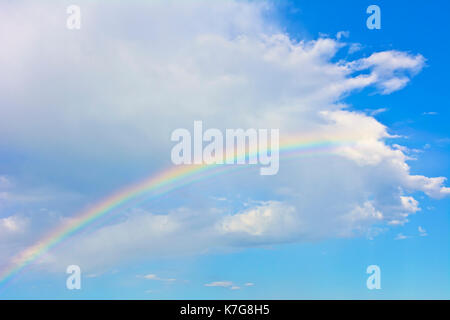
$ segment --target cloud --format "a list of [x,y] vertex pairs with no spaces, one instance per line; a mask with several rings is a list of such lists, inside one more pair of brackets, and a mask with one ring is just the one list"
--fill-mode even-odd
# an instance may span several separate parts
[[407,176],[406,185],[412,189],[418,190],[422,191],[429,196],[438,199],[450,195],[450,188],[444,186],[445,181],[448,180],[444,177],[440,177],[430,178],[424,176],[418,175]]
[[404,235],[401,233],[397,234],[397,235],[394,240],[403,240],[409,238],[409,237]]
[[1,176],[0,174],[0,189],[6,189],[11,187],[12,185],[12,184],[9,179],[5,176]]
[[[125,259],[152,258],[170,255],[185,255],[287,242],[373,235],[390,226],[404,224],[421,206],[412,193],[422,192],[435,199],[450,195],[445,178],[410,174],[409,158],[397,136],[396,147],[390,145],[391,131],[370,113],[351,111],[342,99],[368,87],[381,94],[389,94],[405,87],[426,64],[423,55],[394,50],[369,53],[365,56],[336,60],[337,54],[347,46],[339,40],[326,37],[297,41],[283,31],[284,27],[271,17],[271,6],[263,3],[236,1],[189,1],[173,5],[159,1],[104,4],[80,1],[83,18],[82,30],[67,31],[58,5],[16,1],[0,4],[0,27],[10,33],[1,33],[0,67],[6,76],[0,77],[0,107],[0,124],[0,152],[18,160],[4,168],[0,177],[7,177],[22,190],[0,190],[3,203],[31,188],[26,181],[39,181],[53,196],[45,201],[51,223],[44,219],[36,203],[25,207],[31,224],[30,238],[19,236],[9,248],[25,247],[47,231],[114,191],[170,166],[171,132],[178,128],[191,128],[194,120],[201,120],[209,128],[280,128],[281,139],[294,135],[305,141],[337,141],[346,143],[329,153],[281,160],[279,173],[272,177],[260,177],[250,168],[194,184],[160,199],[156,208],[149,202],[123,212],[120,218],[106,223],[101,221],[88,232],[72,237],[64,248],[51,251],[42,261],[51,270],[60,270],[60,264],[76,261],[83,269],[96,271]],[[81,195],[74,204],[58,194]],[[1,219],[16,215],[14,206]],[[2,189],[8,184],[1,178]]]
[[422,236],[427,236],[428,234],[425,229],[421,226],[418,227],[419,235]]
[[[17,250],[21,250],[23,247],[23,243],[30,242],[29,232],[30,234],[32,225],[29,218],[20,214],[16,214],[4,218],[0,218],[0,268],[4,267],[12,258],[13,254],[17,253]],[[32,237],[31,240],[35,240]]]
[[283,234],[289,234],[300,231],[299,219],[295,215],[295,208],[275,201],[271,201],[261,203],[242,212],[226,216],[217,224],[218,231],[224,234],[247,234],[254,237],[261,237],[266,238],[272,235],[278,237]]
[[372,110],[368,110],[368,112],[370,116],[374,116],[385,112],[389,110],[386,108],[377,108],[379,109]]
[[152,274],[146,274],[148,275],[144,275],[143,278],[149,280],[153,280],[167,282],[173,282],[177,280],[174,278],[163,278],[156,276],[158,275]]
[[0,237],[4,236],[8,234],[14,234],[26,232],[25,231],[28,224],[28,219],[25,218],[20,216],[11,216],[4,218],[0,218]]
[[340,222],[342,226],[341,235],[344,236],[352,236],[356,233],[359,234],[363,234],[368,233],[368,231],[373,224],[380,223],[384,218],[383,214],[374,207],[373,202],[367,201],[361,206],[357,205],[348,213],[342,216]]
[[414,213],[420,210],[420,209],[418,206],[418,201],[413,198],[414,197],[408,196],[401,196],[401,202],[404,209],[408,212]]
[[205,284],[205,286],[210,287],[223,287],[228,288],[233,286],[233,283],[229,281],[217,281],[213,282]]
[[[219,287],[228,288],[231,290],[239,290],[242,288],[239,286],[232,283],[234,282],[228,281],[216,281],[214,282],[213,282],[205,284],[206,287]],[[245,284],[246,286],[248,285],[246,284]]]
[[[396,144],[392,144],[392,147],[401,151],[405,154],[418,153],[423,152],[422,150],[418,149],[411,149],[405,146],[403,146]],[[409,157],[406,159],[411,160],[417,160],[414,158]]]
[[438,115],[438,113],[433,111],[429,111],[431,112],[423,112],[422,115]]
[[339,31],[336,35],[336,39],[340,40],[342,38],[348,38],[350,34],[350,32],[348,31]]
[[349,54],[352,54],[361,50],[362,50],[363,46],[359,43],[353,43],[351,44],[350,45],[348,51]]
[[371,74],[365,78],[370,78],[381,90],[381,94],[388,94],[401,89],[410,81],[408,74],[415,74],[423,68],[425,64],[425,58],[421,55],[411,55],[407,53],[393,50],[389,51],[377,52],[371,55],[367,58],[360,59],[349,63],[350,70],[359,71],[367,69],[371,70]]
[[[203,246],[195,241],[186,241],[185,234],[181,234],[183,226],[188,227],[189,223],[184,223],[183,214],[178,211],[167,215],[156,215],[140,210],[133,210],[128,217],[119,222],[102,227],[94,233],[86,235],[79,235],[74,237],[69,251],[57,249],[42,259],[42,263],[52,269],[57,269],[73,260],[86,271],[94,273],[102,272],[105,266],[111,266],[115,264],[118,258],[132,258],[141,255],[163,256],[186,253],[198,252]],[[185,245],[175,245],[171,250],[159,244],[164,243],[169,244],[169,239],[172,244],[179,242]],[[149,280],[157,275],[147,275]]]

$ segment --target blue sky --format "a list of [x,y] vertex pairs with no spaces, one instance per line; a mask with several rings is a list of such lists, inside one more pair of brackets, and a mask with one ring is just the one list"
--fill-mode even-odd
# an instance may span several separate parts
[[[356,140],[358,145],[330,154],[281,161],[278,175],[271,177],[258,176],[258,170],[248,169],[207,179],[114,213],[70,238],[20,272],[8,285],[0,288],[0,298],[61,299],[387,299],[446,299],[450,298],[449,213],[449,169],[448,92],[445,78],[449,74],[446,14],[450,9],[447,1],[303,1],[259,2],[209,1],[108,3],[80,1],[82,29],[68,31],[65,25],[67,3],[35,5],[28,0],[1,4],[0,23],[11,32],[0,36],[7,49],[0,53],[0,64],[10,76],[0,79],[0,270],[9,265],[14,256],[86,208],[127,185],[170,166],[170,133],[177,128],[192,128],[193,120],[203,120],[208,127],[225,128],[253,127],[280,128],[280,132],[306,136]],[[82,267],[82,290],[67,290],[65,267],[70,264]],[[377,264],[381,270],[381,290],[366,289],[366,267]],[[368,30],[366,8],[373,3],[381,8],[381,30]],[[23,16],[23,25],[17,25],[16,16]],[[393,85],[399,81],[407,81],[399,87]]]

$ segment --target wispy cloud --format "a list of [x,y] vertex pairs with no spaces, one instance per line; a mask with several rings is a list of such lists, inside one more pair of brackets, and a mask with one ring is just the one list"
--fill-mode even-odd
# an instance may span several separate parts
[[359,43],[353,43],[351,44],[350,45],[348,51],[349,54],[352,54],[359,51],[363,48],[363,45]]
[[428,235],[427,231],[421,226],[418,227],[419,235],[423,237]]
[[[242,287],[239,285],[232,283],[234,282],[228,281],[217,281],[209,283],[208,283],[203,286],[210,287],[219,287],[228,288],[231,290],[240,290]],[[247,287],[254,286],[254,283],[248,282],[243,285],[243,286]]]
[[5,176],[0,175],[0,189],[5,189],[11,187],[12,185],[11,181]]
[[340,40],[342,38],[348,38],[350,36],[350,32],[348,31],[339,31],[338,33],[337,31],[336,38],[336,39]]
[[162,278],[158,276],[155,274],[148,274],[140,277],[143,277],[144,279],[151,280],[167,282],[173,282],[177,280],[174,278]]
[[229,281],[217,281],[213,282],[205,284],[206,287],[226,287],[224,288],[232,287],[233,285],[233,283]]
[[406,236],[401,233],[397,234],[397,235],[394,240],[403,240],[409,238],[409,236]]
[[382,113],[386,112],[390,109],[386,108],[379,108],[377,109],[367,109],[366,112],[371,116],[375,116]]

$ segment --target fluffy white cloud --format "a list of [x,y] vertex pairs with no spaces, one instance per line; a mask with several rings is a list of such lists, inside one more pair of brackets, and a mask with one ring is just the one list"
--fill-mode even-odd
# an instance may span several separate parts
[[371,69],[371,75],[379,88],[381,89],[383,94],[388,94],[403,88],[410,80],[406,73],[415,74],[421,70],[426,62],[422,55],[411,56],[410,54],[393,50],[394,51],[387,51],[374,53],[370,57],[361,59],[350,63],[351,68],[356,71]]
[[22,233],[26,230],[24,230],[27,225],[27,219],[19,216],[8,216],[10,217],[2,218],[0,220],[0,236],[3,236],[9,234]]
[[[404,87],[425,64],[424,56],[393,50],[373,53],[365,57],[336,61],[336,52],[350,46],[337,39],[322,37],[309,41],[295,41],[270,17],[270,4],[243,1],[131,2],[126,6],[80,1],[83,22],[81,31],[70,31],[65,28],[65,10],[59,5],[14,1],[0,4],[0,66],[5,76],[0,78],[0,147],[2,152],[25,154],[35,161],[26,162],[26,175],[76,193],[105,194],[131,180],[170,165],[170,132],[181,127],[190,129],[194,120],[203,120],[205,126],[219,128],[280,128],[281,139],[294,135],[305,140],[332,140],[346,143],[332,152],[311,157],[281,160],[279,174],[272,177],[260,177],[250,170],[220,178],[220,183],[203,188],[190,186],[189,208],[175,203],[162,213],[136,209],[120,221],[104,225],[94,232],[75,236],[67,245],[70,249],[54,251],[43,261],[61,263],[77,261],[94,269],[126,257],[149,257],[173,254],[190,254],[231,247],[371,234],[384,225],[398,225],[408,221],[408,216],[419,210],[419,204],[409,193],[420,191],[436,199],[450,194],[444,177],[428,177],[410,174],[409,157],[399,144],[391,147],[387,141],[393,137],[387,127],[368,114],[349,110],[341,99],[363,88],[373,87],[380,94],[388,94]],[[238,203],[230,209],[209,200],[214,196]],[[75,211],[58,206],[64,217]],[[30,219],[41,219],[35,213]]]
[[272,235],[279,237],[283,234],[291,234],[294,232],[300,232],[301,226],[298,219],[295,215],[295,208],[278,202],[270,201],[256,206],[239,213],[232,215],[225,216],[220,222],[217,227],[219,232],[227,234],[229,233],[246,234],[257,237],[265,237]]

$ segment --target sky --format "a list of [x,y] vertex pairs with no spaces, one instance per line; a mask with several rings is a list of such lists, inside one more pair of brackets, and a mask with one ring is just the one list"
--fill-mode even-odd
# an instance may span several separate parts
[[[0,299],[450,299],[450,190],[448,106],[450,102],[446,79],[450,72],[447,15],[450,5],[447,1],[227,1],[47,1],[0,1],[0,234]],[[181,179],[159,190],[148,189],[133,198],[127,189],[173,168],[171,132],[179,128],[193,129],[194,120],[202,120],[204,127],[222,130],[240,128],[279,128],[280,138],[295,137],[296,143],[334,141],[342,143],[327,152],[312,150],[289,157],[282,155],[276,175],[260,176],[258,166],[247,166],[185,181]],[[67,234],[65,226],[76,226],[83,216],[120,192],[128,195],[121,204],[108,207],[101,216]],[[81,290],[68,290],[66,268],[76,264],[81,270]],[[81,29],[67,29],[67,6],[76,4],[81,9]],[[381,9],[381,29],[368,29],[366,8],[374,3]],[[381,288],[369,290],[367,267],[373,265],[380,267]]]

